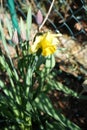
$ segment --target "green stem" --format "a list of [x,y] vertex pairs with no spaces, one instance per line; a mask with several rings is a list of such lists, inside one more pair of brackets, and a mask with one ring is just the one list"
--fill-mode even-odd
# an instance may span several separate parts
[[17,29],[18,34],[20,34],[20,31],[17,18],[15,7],[14,0],[7,0],[8,7],[10,12],[12,21],[13,27]]

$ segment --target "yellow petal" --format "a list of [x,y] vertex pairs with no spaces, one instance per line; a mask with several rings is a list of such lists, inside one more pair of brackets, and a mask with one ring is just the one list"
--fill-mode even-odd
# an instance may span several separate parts
[[32,53],[33,53],[37,52],[39,48],[42,50],[42,55],[46,56],[52,54],[56,51],[57,47],[57,46],[59,42],[57,38],[57,37],[62,35],[57,34],[53,34],[49,32],[47,32],[41,35],[37,36],[36,37],[36,38],[33,44],[32,46],[31,44],[31,50],[30,48],[31,52]]
[[43,56],[47,56],[52,54],[56,51],[56,47],[55,46],[52,46],[48,47],[42,50],[42,54]]
[[41,49],[41,45],[42,37],[41,36],[37,36],[35,39],[34,43],[30,46],[30,52],[33,53],[37,52],[40,47]]

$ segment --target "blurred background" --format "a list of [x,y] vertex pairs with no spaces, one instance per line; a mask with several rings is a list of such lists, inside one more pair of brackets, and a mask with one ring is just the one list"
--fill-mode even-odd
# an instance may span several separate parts
[[[47,28],[51,29],[57,32],[59,31],[63,34],[67,34],[78,39],[78,40],[82,42],[83,41],[87,40],[87,1],[85,0],[55,0],[53,7],[45,25],[47,26]],[[40,9],[44,17],[45,17],[47,13],[52,2],[52,0],[29,0],[27,3],[30,3],[32,7],[33,22],[35,20],[35,18],[34,20],[36,14],[39,9]],[[23,9],[23,3],[25,3],[26,5],[26,0],[20,0],[22,1],[16,0],[15,1],[17,12],[25,18],[26,17],[23,11],[24,7]]]

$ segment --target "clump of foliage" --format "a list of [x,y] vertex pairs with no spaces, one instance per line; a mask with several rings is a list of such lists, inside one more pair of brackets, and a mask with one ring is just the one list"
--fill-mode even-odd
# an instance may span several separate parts
[[[58,34],[52,34],[49,32],[44,33],[44,34],[37,35],[32,44],[31,46],[29,43],[31,23],[31,8],[29,8],[28,15],[27,14],[26,33],[26,40],[21,39],[19,44],[17,38],[17,34],[16,37],[15,43],[16,56],[14,57],[17,63],[16,66],[13,61],[13,60],[10,56],[6,43],[6,41],[3,30],[2,24],[0,22],[0,33],[2,40],[6,53],[6,55],[3,54],[1,49],[0,52],[0,71],[5,74],[6,80],[0,79],[0,90],[1,88],[0,97],[0,115],[1,117],[0,122],[2,122],[2,125],[0,127],[1,128],[5,130],[9,129],[14,130],[31,130],[35,129],[40,130],[68,130],[66,129],[75,130],[80,130],[80,128],[72,122],[67,119],[59,110],[55,110],[52,104],[48,95],[49,91],[53,90],[57,90],[62,91],[68,95],[73,96],[79,99],[79,95],[75,92],[69,89],[65,86],[55,80],[54,75],[56,75],[57,74],[53,72],[53,68],[55,67],[55,58],[53,54],[56,50],[56,46],[55,41],[56,43],[58,42],[57,38]],[[23,21],[21,18],[21,24],[20,31],[23,27],[24,29]],[[9,34],[11,34],[12,30],[10,26],[8,28]],[[34,127],[37,123],[37,127],[34,128]],[[16,40],[18,44],[17,46],[16,44]]]

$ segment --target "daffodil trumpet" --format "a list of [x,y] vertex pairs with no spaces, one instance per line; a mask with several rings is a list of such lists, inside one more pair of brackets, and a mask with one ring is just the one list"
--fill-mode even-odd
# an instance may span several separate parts
[[46,32],[41,35],[37,35],[35,38],[34,42],[33,43],[30,47],[30,53],[34,53],[38,51],[40,49],[41,49],[41,53],[43,56],[47,56],[52,54],[55,53],[56,49],[57,51],[57,46],[59,43],[58,37],[62,35],[60,34],[54,34],[50,32]]

